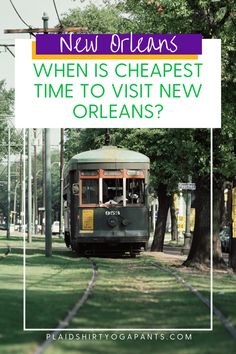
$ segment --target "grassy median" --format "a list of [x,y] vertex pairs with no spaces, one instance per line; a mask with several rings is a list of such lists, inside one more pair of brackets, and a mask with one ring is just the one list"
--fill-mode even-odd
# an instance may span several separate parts
[[[159,353],[198,354],[209,353],[220,354],[226,351],[233,354],[235,344],[218,319],[214,319],[214,332],[177,332],[165,332],[164,328],[204,328],[209,327],[209,310],[200,300],[175,280],[173,276],[163,270],[154,267],[154,259],[149,255],[143,255],[138,259],[95,258],[98,268],[98,279],[93,293],[79,313],[70,324],[69,328],[140,328],[150,328],[149,334],[153,334],[153,337],[140,337],[140,331],[136,331],[139,337],[129,337],[129,331],[112,332],[93,331],[80,332],[63,332],[63,335],[71,333],[77,334],[77,339],[54,341],[46,351],[46,354],[75,353],[89,354],[118,353]],[[54,248],[52,257],[48,258],[44,256],[44,243],[42,237],[37,237],[27,250],[26,267],[26,327],[31,328],[47,328],[56,327],[59,321],[63,320],[68,311],[81,296],[91,278],[92,270],[88,260],[76,257],[72,252],[66,250],[61,240],[54,238],[53,244]],[[45,334],[50,331],[35,332],[31,331],[23,332],[23,313],[22,309],[23,299],[23,264],[22,237],[13,237],[8,242],[4,236],[0,236],[1,255],[10,244],[13,252],[6,257],[2,257],[0,263],[1,267],[0,282],[1,291],[0,342],[0,354],[31,354],[36,346],[45,339]],[[236,315],[232,305],[234,300],[235,288],[235,276],[227,273],[217,273],[215,280],[215,304],[235,323]],[[207,296],[209,296],[209,278],[207,273],[192,273],[180,268],[176,268],[179,273]],[[176,337],[177,333],[191,334],[191,338]],[[100,333],[102,335],[95,341],[90,335]],[[168,264],[168,256],[165,260],[159,259],[162,264]],[[152,330],[160,327],[159,331]],[[171,339],[170,333],[174,334]]]

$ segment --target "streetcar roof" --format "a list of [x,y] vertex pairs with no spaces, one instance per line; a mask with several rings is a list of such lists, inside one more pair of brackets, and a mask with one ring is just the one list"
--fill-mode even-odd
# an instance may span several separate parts
[[150,159],[145,155],[141,153],[123,148],[115,146],[104,146],[99,149],[82,152],[76,155],[71,159],[69,163],[70,167],[76,164],[95,164],[118,163],[132,163],[136,164],[138,163],[145,164],[149,165]]

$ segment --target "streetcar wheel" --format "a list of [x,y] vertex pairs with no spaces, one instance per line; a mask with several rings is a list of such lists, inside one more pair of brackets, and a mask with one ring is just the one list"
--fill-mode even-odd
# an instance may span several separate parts
[[132,258],[136,258],[136,254],[137,255],[132,249],[130,252],[130,257]]

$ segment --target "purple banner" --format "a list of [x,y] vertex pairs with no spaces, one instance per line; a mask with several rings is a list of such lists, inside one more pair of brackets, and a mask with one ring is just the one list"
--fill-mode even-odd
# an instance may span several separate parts
[[158,55],[162,54],[175,55],[180,54],[184,55],[202,54],[202,34],[117,34],[74,34],[36,34],[36,54],[58,55],[62,54],[67,55],[123,55]]

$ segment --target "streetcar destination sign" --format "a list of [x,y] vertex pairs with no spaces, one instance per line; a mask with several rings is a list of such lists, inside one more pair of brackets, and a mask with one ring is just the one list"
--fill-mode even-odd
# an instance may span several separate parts
[[196,184],[194,183],[178,183],[178,189],[181,190],[196,190]]

